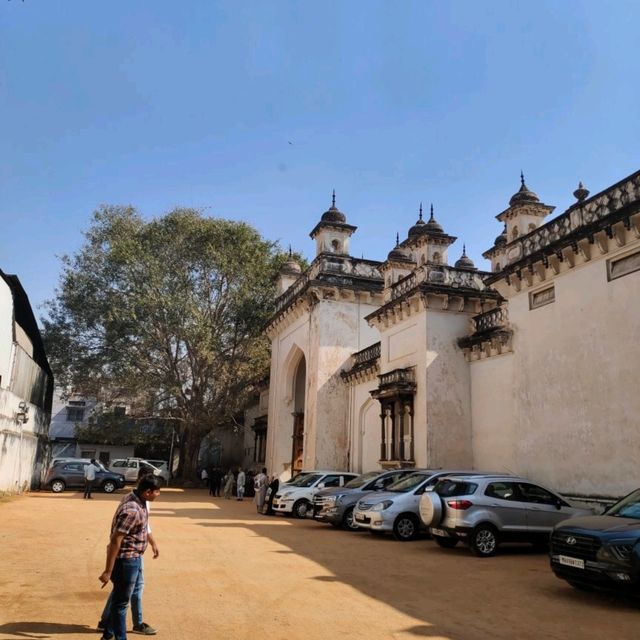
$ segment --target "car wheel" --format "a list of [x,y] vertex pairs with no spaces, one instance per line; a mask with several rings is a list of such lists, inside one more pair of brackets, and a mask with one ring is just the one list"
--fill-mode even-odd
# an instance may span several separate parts
[[342,525],[345,530],[352,531],[359,531],[360,529],[356,523],[354,519],[354,507],[350,507],[345,513],[343,517]]
[[450,537],[432,536],[438,546],[442,548],[453,548],[458,544],[459,539],[454,537]]
[[444,509],[442,499],[438,494],[432,491],[428,491],[421,496],[419,509],[420,513],[420,517],[425,526],[429,527],[430,526],[437,527],[442,520],[444,513]]
[[306,518],[307,514],[311,508],[311,504],[306,500],[302,499],[295,502],[293,506],[293,514],[298,518],[302,519]]
[[398,517],[394,523],[393,531],[396,539],[400,541],[411,541],[417,538],[419,531],[419,527],[417,519],[413,514],[403,514]]
[[104,492],[107,493],[111,493],[115,491],[116,489],[116,483],[110,480],[108,480],[103,483],[102,487]]
[[56,493],[60,493],[64,491],[66,487],[65,481],[61,480],[54,480],[51,484],[51,488],[52,492]]
[[481,524],[474,529],[470,537],[469,544],[470,548],[474,554],[480,557],[488,557],[495,554],[498,543],[498,539],[496,530],[492,525],[486,524]]

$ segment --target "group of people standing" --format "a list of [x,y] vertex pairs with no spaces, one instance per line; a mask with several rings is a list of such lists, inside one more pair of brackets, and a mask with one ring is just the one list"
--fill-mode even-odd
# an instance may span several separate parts
[[260,472],[255,473],[252,469],[245,472],[241,467],[235,470],[231,468],[224,474],[220,468],[207,469],[202,467],[200,478],[204,485],[209,487],[209,495],[230,500],[234,497],[239,501],[243,501],[245,497],[253,497],[255,502],[258,513],[273,514],[272,503],[279,484],[277,476],[268,477],[266,468],[262,468]]

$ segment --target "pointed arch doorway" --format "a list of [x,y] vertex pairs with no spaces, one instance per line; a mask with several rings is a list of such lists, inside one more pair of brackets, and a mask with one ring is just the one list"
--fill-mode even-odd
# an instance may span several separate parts
[[296,368],[293,383],[293,395],[294,401],[293,424],[292,443],[291,466],[292,475],[296,474],[302,470],[304,450],[304,426],[305,404],[306,380],[306,360],[303,354]]

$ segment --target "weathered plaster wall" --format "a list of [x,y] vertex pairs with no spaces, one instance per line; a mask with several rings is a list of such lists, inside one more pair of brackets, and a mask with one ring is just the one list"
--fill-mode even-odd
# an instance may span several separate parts
[[39,485],[42,470],[39,465],[35,464],[38,450],[38,443],[41,439],[40,447],[44,446],[44,442],[48,425],[48,415],[34,405],[30,404],[27,423],[17,422],[15,417],[19,410],[19,405],[22,399],[6,389],[0,389],[0,492],[19,492]]
[[373,311],[375,307],[355,301],[323,300],[313,308],[312,314],[307,402],[308,412],[305,417],[305,467],[346,470],[349,463],[349,389],[339,375],[348,366],[351,355],[378,340],[377,332],[363,320],[364,316]]
[[474,468],[482,471],[515,472],[517,465],[516,460],[517,442],[513,379],[514,375],[514,356],[510,353],[474,361],[470,364],[472,412],[472,434],[473,464]]
[[301,357],[305,356],[309,372],[309,314],[305,313],[272,340],[272,346],[268,411],[268,421],[266,465],[270,473],[277,475],[283,480],[289,479],[292,449],[294,384],[295,371]]
[[362,382],[349,387],[349,423],[350,427],[349,456],[349,470],[362,473],[380,468],[378,463],[380,456],[380,407],[379,402],[371,397],[370,392],[377,388],[378,379],[374,376]]
[[562,491],[585,494],[619,495],[637,486],[637,467],[640,454],[640,440],[638,436],[640,352],[640,272],[635,272],[608,283],[605,259],[599,258],[555,277],[555,302],[529,311],[528,292],[524,290],[509,301],[509,316],[514,329],[514,373],[517,450],[517,470]]
[[[469,365],[455,341],[468,331],[469,315],[465,313],[442,312],[429,309],[426,313],[426,365],[423,369],[426,373],[426,382],[417,388],[426,391],[426,466],[430,468],[472,467],[471,426],[471,406]],[[418,392],[417,398],[425,396]]]

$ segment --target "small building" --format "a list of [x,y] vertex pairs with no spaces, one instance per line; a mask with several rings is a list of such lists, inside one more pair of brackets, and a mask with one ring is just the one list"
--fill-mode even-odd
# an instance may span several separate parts
[[39,329],[28,298],[17,276],[6,274],[0,270],[0,491],[13,493],[39,487],[48,454],[48,432],[51,414],[53,390],[53,377],[47,358]]

